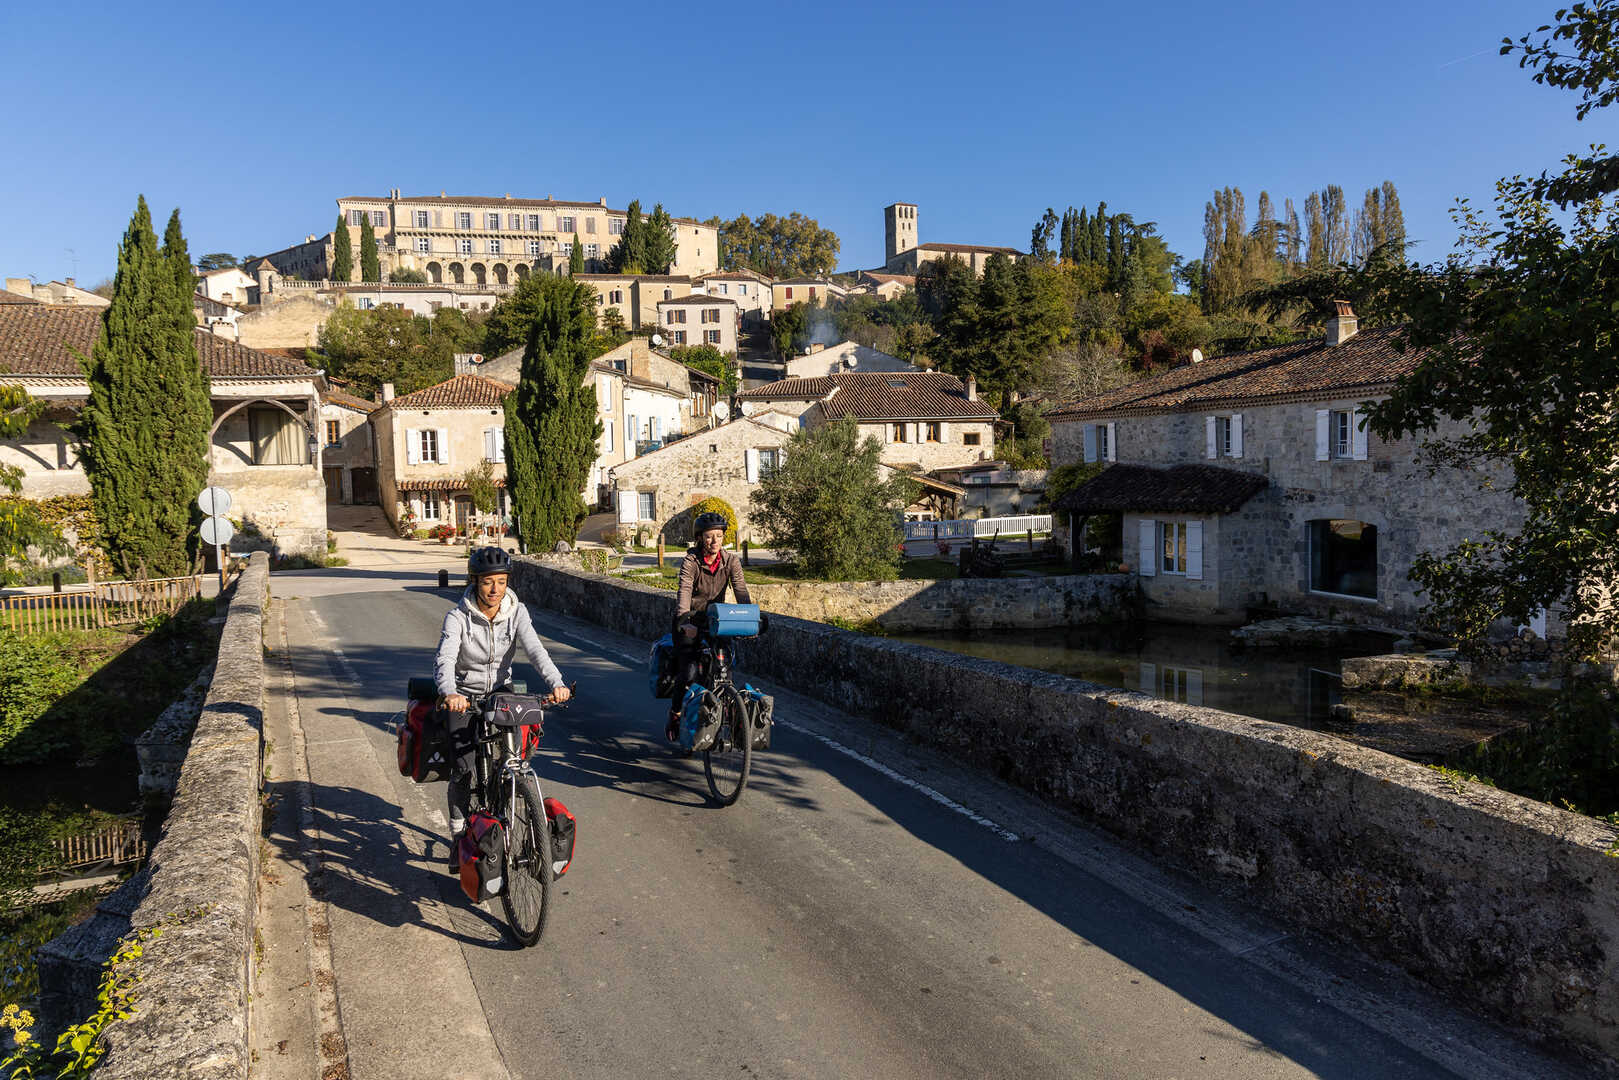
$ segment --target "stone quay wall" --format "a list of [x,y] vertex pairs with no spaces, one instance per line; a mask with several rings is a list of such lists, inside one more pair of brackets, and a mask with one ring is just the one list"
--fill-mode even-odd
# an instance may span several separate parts
[[873,622],[888,631],[979,629],[1026,629],[1073,626],[1131,618],[1137,602],[1134,575],[1118,574],[989,579],[911,580],[876,582],[749,584],[752,599],[768,612],[820,622],[835,618],[858,623]]
[[[1292,921],[1355,943],[1460,1000],[1507,1022],[1613,1062],[1619,1055],[1619,866],[1614,829],[1596,821],[1484,786],[1447,779],[1436,771],[1326,735],[781,616],[748,650],[748,670],[862,718],[897,728],[1077,813],[1193,874],[1232,882],[1248,899]],[[550,560],[515,559],[512,584],[527,601],[651,641],[665,631],[672,610],[670,593],[590,574]]]
[[249,1070],[249,1002],[259,863],[262,720],[265,689],[263,617],[268,587],[268,555],[255,552],[234,587],[211,683],[180,771],[177,790],[147,867],[99,907],[97,914],[39,950],[42,1002],[55,1017],[77,1021],[92,1012],[102,964],[125,932],[160,928],[161,933],[144,940],[142,955],[126,968],[138,979],[138,998],[132,1015],[105,1028],[106,1055],[95,1071],[99,1080],[139,1080],[182,1076],[196,1080],[245,1080]]

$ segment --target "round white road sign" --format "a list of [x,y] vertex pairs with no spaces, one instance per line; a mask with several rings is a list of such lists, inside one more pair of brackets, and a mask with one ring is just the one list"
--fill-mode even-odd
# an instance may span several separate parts
[[225,489],[215,486],[208,486],[198,495],[197,504],[200,510],[206,515],[213,517],[225,514],[232,505],[232,500],[229,492]]
[[220,516],[212,516],[205,519],[201,527],[201,537],[204,542],[211,545],[222,545],[228,543],[234,535],[234,528],[228,519]]

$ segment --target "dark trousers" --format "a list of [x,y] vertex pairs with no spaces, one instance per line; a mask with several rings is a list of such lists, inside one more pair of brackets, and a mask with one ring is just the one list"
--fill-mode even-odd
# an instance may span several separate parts
[[453,758],[451,774],[447,787],[448,814],[452,833],[460,832],[465,826],[466,815],[469,811],[473,785],[473,771],[475,763],[475,750],[470,740],[471,712],[465,711],[447,711],[443,713],[452,746],[463,750]]
[[687,642],[683,633],[675,633],[675,643],[672,664],[676,679],[675,687],[671,703],[671,714],[678,713],[686,691],[690,684],[699,680],[702,674],[702,658],[701,647],[698,641]]

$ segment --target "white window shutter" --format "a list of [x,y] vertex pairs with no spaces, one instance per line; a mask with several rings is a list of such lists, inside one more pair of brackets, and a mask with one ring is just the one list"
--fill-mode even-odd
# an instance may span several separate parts
[[939,441],[942,443],[948,443],[949,439],[949,425],[945,422],[939,422]]
[[759,463],[759,455],[757,449],[745,449],[745,477],[747,483],[756,483],[758,479]]
[[1205,442],[1206,458],[1211,459],[1217,457],[1216,432],[1217,421],[1215,416],[1206,416],[1205,421]]
[[407,464],[415,465],[420,463],[420,444],[419,433],[417,429],[406,429],[405,437]]
[[1203,674],[1201,669],[1186,669],[1186,701],[1188,705],[1203,706]]
[[615,439],[616,425],[610,422],[604,425],[605,446],[604,451],[608,453],[614,452],[615,448]]
[[914,443],[921,443],[921,423],[911,423],[911,441]]
[[657,442],[661,440],[663,429],[662,424],[663,418],[659,415],[654,415],[651,419],[651,428],[650,435],[651,441]]
[[484,442],[484,460],[491,462],[495,461],[495,456],[494,439],[495,429],[489,428],[483,430]]
[[1330,460],[1329,439],[1330,410],[1318,409],[1315,413],[1315,421],[1316,461],[1322,461]]
[[1354,460],[1367,460],[1368,454],[1368,434],[1365,428],[1365,416],[1357,409],[1350,414],[1352,456]]
[[777,461],[777,465],[778,471],[785,463],[787,449],[785,445],[776,447]]
[[1107,460],[1111,462],[1117,462],[1117,456],[1116,425],[1110,422],[1106,425],[1107,433]]
[[1139,522],[1139,562],[1138,571],[1141,576],[1155,576],[1157,561],[1159,557],[1157,539],[1156,520],[1143,518]]
[[1140,689],[1142,693],[1154,696],[1158,694],[1158,681],[1157,668],[1155,664],[1142,662],[1140,666]]
[[504,427],[494,429],[495,462],[500,463],[505,463],[505,440]]
[[438,460],[439,464],[449,465],[451,461],[448,429],[440,428],[437,431],[437,445]]
[[1244,453],[1243,448],[1243,416],[1240,412],[1231,416],[1231,429],[1232,457],[1237,458],[1242,458]]
[[1186,523],[1186,571],[1188,579],[1201,580],[1203,576],[1203,547],[1202,543],[1203,527],[1199,520]]
[[620,489],[617,491],[618,505],[618,519],[620,523],[634,525],[638,520],[638,500],[636,491]]
[[1098,451],[1097,436],[1097,429],[1095,425],[1083,425],[1084,460],[1087,464],[1097,462]]

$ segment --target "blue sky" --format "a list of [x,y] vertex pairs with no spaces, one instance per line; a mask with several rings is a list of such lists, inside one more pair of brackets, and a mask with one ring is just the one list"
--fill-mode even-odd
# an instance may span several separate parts
[[108,276],[137,194],[145,193],[160,223],[178,205],[192,252],[266,253],[332,227],[339,195],[458,193],[664,203],[676,216],[803,211],[840,235],[845,270],[882,262],[882,206],[898,199],[918,203],[921,240],[1025,246],[1043,209],[1098,201],[1153,222],[1187,260],[1202,255],[1202,210],[1214,187],[1240,185],[1252,214],[1262,188],[1280,204],[1335,181],[1356,206],[1366,186],[1395,181],[1418,258],[1441,259],[1455,239],[1447,211],[1458,194],[1487,204],[1498,176],[1538,172],[1615,129],[1602,111],[1577,124],[1572,93],[1537,86],[1495,47],[1549,20],[1557,2],[1368,0],[1335,19],[1294,4],[1233,0],[1225,4],[940,3],[727,5],[287,6],[7,5],[0,13],[0,273],[93,282]]

